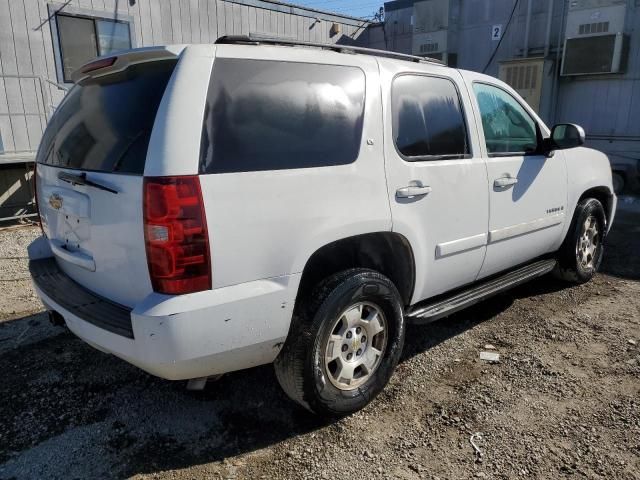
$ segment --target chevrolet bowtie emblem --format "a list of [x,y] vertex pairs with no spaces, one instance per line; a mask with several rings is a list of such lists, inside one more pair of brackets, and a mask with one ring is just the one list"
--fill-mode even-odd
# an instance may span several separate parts
[[51,207],[57,210],[61,209],[63,202],[63,200],[61,196],[56,193],[53,193],[49,198],[49,203]]

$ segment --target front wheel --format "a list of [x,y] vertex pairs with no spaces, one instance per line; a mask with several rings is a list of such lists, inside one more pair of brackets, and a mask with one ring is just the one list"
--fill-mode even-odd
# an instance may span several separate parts
[[347,415],[364,407],[383,389],[388,382],[398,362],[403,347],[405,330],[402,307],[399,295],[393,283],[386,277],[375,271],[362,269],[352,269],[335,274],[319,284],[309,297],[299,302],[288,338],[275,363],[276,376],[285,392],[295,401],[316,414],[332,417]]
[[604,250],[604,240],[607,228],[605,211],[599,200],[592,198],[588,198],[581,201],[578,205],[567,236],[558,254],[558,265],[555,272],[556,276],[562,279],[576,283],[584,283],[592,279],[601,264]]

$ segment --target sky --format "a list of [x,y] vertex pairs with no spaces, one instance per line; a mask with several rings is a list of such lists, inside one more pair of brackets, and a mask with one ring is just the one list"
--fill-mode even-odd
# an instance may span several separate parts
[[283,1],[321,10],[326,10],[352,16],[371,18],[379,9],[384,4],[384,0],[374,1],[376,0],[283,0]]

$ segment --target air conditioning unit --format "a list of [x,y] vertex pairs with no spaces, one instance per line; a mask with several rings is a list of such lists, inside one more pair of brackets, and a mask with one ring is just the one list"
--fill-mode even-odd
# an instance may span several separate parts
[[565,34],[567,38],[572,38],[580,36],[596,34],[617,33],[624,32],[627,7],[626,0],[599,0],[573,0],[570,5],[568,14]]
[[629,46],[628,37],[620,33],[612,34],[569,38],[565,39],[561,76],[568,76],[604,74],[622,73],[626,70]]
[[569,11],[571,12],[581,10],[591,10],[595,9],[604,8],[616,5],[626,5],[628,0],[569,0]]
[[539,58],[535,58],[517,59],[500,62],[499,71],[499,78],[518,92],[536,112],[540,113],[540,107],[543,87],[545,67],[550,62],[539,56]]
[[434,57],[434,55],[443,53],[447,51],[448,41],[448,30],[440,30],[440,31],[424,33],[414,33],[413,38],[413,43],[412,52],[414,55]]
[[627,6],[627,0],[571,0],[569,4],[561,75],[567,76],[621,73],[625,71],[628,54],[628,37],[624,35]]

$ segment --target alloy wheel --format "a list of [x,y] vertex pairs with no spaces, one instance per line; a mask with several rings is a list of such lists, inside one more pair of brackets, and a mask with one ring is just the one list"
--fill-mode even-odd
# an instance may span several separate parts
[[385,351],[388,337],[388,327],[386,319],[381,307],[369,302],[359,302],[349,307],[337,318],[332,327],[326,343],[324,359],[325,372],[332,385],[341,390],[352,390],[357,388],[368,380],[375,372],[379,366]]
[[582,227],[580,236],[577,245],[577,259],[582,268],[587,269],[591,269],[595,268],[596,254],[601,241],[597,218],[591,214],[585,221]]

